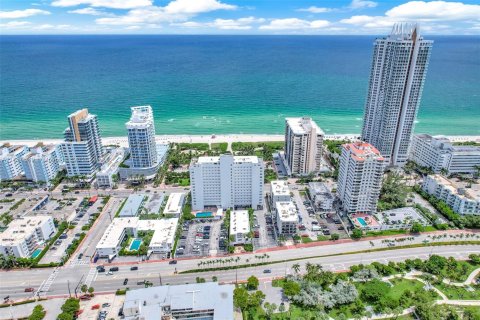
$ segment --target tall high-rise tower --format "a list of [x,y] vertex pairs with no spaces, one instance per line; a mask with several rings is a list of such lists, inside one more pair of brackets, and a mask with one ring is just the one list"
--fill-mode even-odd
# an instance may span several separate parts
[[301,118],[286,118],[285,141],[285,159],[287,170],[289,175],[307,175],[311,173],[320,171],[324,133],[316,123],[310,117],[303,117]]
[[100,166],[101,158],[104,152],[99,131],[97,116],[89,113],[87,109],[81,109],[68,116],[69,127],[65,129],[64,133],[65,141],[60,146],[64,158],[68,176],[86,176],[90,179]]
[[365,109],[362,133],[362,139],[376,147],[385,158],[388,166],[401,166],[407,161],[408,151],[419,106],[433,41],[423,39],[419,33],[419,28],[417,24],[396,24],[389,36],[375,40],[368,94]]
[[139,106],[130,108],[132,112],[130,120],[125,124],[128,131],[128,137],[132,167],[135,168],[142,168],[153,167],[158,164],[158,159],[155,140],[155,130],[153,112],[151,106]]

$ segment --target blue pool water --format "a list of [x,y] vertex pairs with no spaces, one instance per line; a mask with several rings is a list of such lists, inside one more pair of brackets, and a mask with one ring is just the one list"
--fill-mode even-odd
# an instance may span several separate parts
[[134,239],[131,244],[129,250],[132,251],[138,251],[138,249],[139,249],[142,242],[142,240],[140,239]]
[[357,218],[357,221],[363,226],[367,226],[367,225],[366,221],[362,218],[358,217],[360,218]]
[[212,212],[200,212],[196,214],[196,217],[199,218],[207,218],[212,217]]
[[35,259],[42,251],[42,250],[43,249],[39,248],[37,249],[32,253],[31,258]]

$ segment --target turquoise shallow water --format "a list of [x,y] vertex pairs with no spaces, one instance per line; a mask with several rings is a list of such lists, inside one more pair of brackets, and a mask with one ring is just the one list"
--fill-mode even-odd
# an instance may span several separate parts
[[[311,115],[328,134],[360,132],[374,37],[355,36],[0,36],[0,139],[61,138],[68,114],[81,107],[87,107],[98,116],[103,136],[117,136],[126,135],[124,123],[129,119],[129,106],[151,104],[155,113],[157,134],[283,133],[284,128],[283,117]],[[435,41],[416,128],[417,132],[455,135],[480,135],[480,37],[446,37],[425,37]]]

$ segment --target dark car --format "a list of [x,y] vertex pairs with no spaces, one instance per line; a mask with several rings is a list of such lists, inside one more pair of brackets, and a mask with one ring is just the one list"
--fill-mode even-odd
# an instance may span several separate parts
[[171,264],[177,264],[177,260],[172,260],[168,263]]
[[129,269],[132,271],[138,270],[138,266],[133,266]]
[[83,253],[80,253],[77,258],[79,260],[81,260],[83,257]]
[[266,269],[262,272],[265,273],[271,273],[272,272],[271,269]]
[[127,285],[128,281],[128,278],[125,278],[123,282],[123,285]]
[[119,268],[117,267],[112,267],[108,270],[114,272],[115,271],[119,271]]
[[97,271],[99,272],[103,272],[101,273],[105,272],[105,270],[104,266],[97,266]]
[[32,287],[28,287],[30,288],[25,288],[24,292],[33,292],[34,290],[34,288]]

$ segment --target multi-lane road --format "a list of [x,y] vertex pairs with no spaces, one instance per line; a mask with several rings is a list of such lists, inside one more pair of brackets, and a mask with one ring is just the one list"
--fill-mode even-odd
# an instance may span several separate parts
[[[243,281],[251,275],[255,275],[262,280],[283,276],[291,272],[292,265],[298,263],[302,266],[308,262],[321,264],[326,270],[339,271],[346,270],[352,265],[377,261],[384,263],[391,261],[400,261],[417,258],[426,259],[432,254],[447,256],[452,256],[458,259],[466,259],[470,253],[480,253],[480,247],[476,245],[446,246],[424,247],[331,256],[323,256],[329,254],[333,251],[348,250],[344,244],[325,246],[283,251],[270,252],[268,260],[275,263],[265,266],[250,267],[238,269],[207,272],[187,273],[179,273],[186,270],[197,269],[199,260],[179,260],[176,265],[169,264],[168,261],[157,261],[138,264],[138,270],[130,271],[131,264],[118,264],[119,270],[112,275],[101,274],[97,273],[95,265],[70,263],[63,267],[54,269],[39,269],[6,271],[0,272],[0,298],[8,296],[12,299],[28,298],[33,293],[25,293],[24,288],[29,287],[41,289],[40,296],[59,296],[74,293],[75,289],[79,283],[85,283],[94,287],[96,292],[111,292],[121,288],[129,287],[130,289],[143,287],[136,282],[147,280],[155,285],[167,283],[171,284],[192,283],[196,281],[196,277],[203,277],[210,281],[212,276],[216,276],[219,282],[228,282]],[[242,256],[239,262],[240,265],[245,263],[248,258],[250,262],[255,262],[254,256]],[[303,258],[300,260],[283,262],[283,259]],[[123,282],[128,277],[128,284],[124,287]],[[264,269],[270,269],[272,273],[264,273]]]

